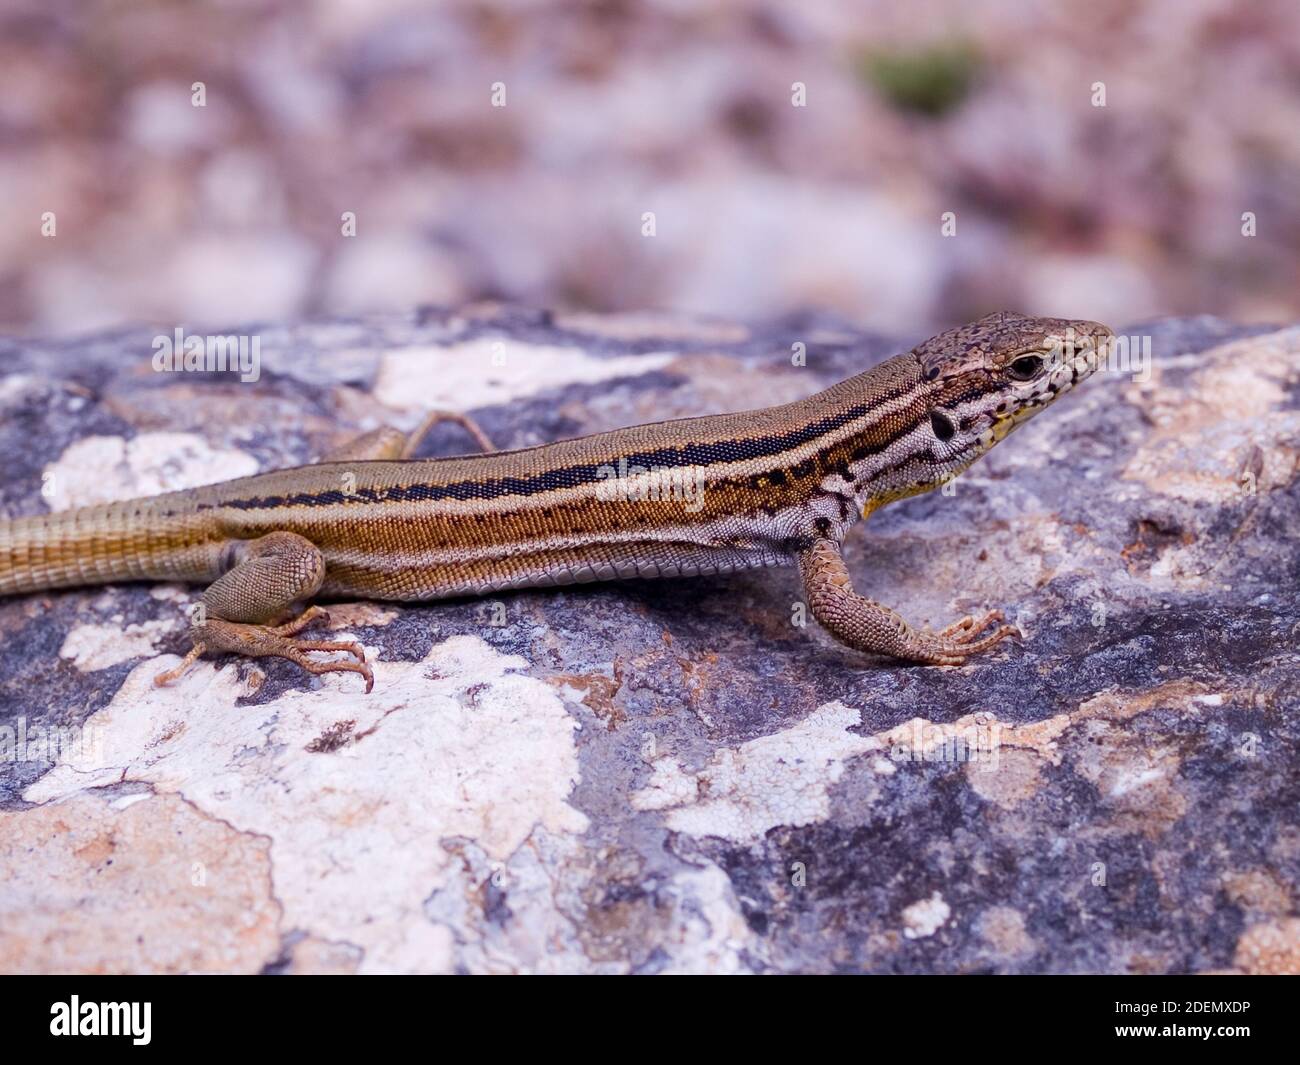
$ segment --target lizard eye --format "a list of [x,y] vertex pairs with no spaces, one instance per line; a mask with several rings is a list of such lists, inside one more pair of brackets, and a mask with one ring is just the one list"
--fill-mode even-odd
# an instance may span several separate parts
[[956,429],[952,421],[945,413],[936,410],[931,412],[930,417],[932,430],[939,441],[944,442],[950,441],[955,434]]
[[1043,365],[1043,358],[1038,355],[1025,355],[1013,360],[1008,369],[1009,374],[1014,380],[1028,381],[1039,373]]

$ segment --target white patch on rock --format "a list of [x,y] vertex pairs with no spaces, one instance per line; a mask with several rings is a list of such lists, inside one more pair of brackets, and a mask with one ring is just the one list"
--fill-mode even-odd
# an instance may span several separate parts
[[123,627],[119,624],[84,624],[76,626],[68,633],[59,652],[61,658],[70,658],[77,669],[86,672],[101,670],[137,657],[153,656],[159,638],[174,628],[178,622],[153,620]]
[[729,879],[717,865],[710,865],[704,868],[678,874],[670,883],[668,890],[673,899],[673,918],[665,933],[671,959],[662,972],[670,974],[739,974],[753,971],[745,962],[744,953],[762,956],[762,946],[747,925]]
[[422,662],[376,662],[374,692],[363,697],[355,674],[326,674],[317,690],[289,691],[268,705],[235,706],[243,690],[236,668],[201,662],[171,687],[155,688],[152,676],[175,661],[172,655],[146,662],[133,670],[110,704],[87,721],[98,741],[91,751],[72,751],[23,794],[28,802],[47,803],[116,781],[140,781],[158,793],[177,792],[206,815],[269,840],[275,895],[284,908],[283,929],[301,929],[318,938],[355,944],[366,952],[362,968],[387,971],[445,970],[452,964],[453,935],[424,916],[423,901],[447,881],[452,860],[445,841],[455,837],[471,840],[492,860],[507,861],[539,825],[556,834],[583,832],[588,819],[566,801],[579,776],[573,721],[548,683],[512,672],[527,666],[525,659],[501,654],[478,637],[458,636],[434,646]]
[[695,836],[712,836],[739,841],[757,840],[777,825],[799,826],[825,820],[829,813],[829,788],[839,780],[849,759],[884,747],[879,738],[858,736],[847,730],[861,723],[860,712],[837,701],[819,707],[803,721],[789,729],[741,745],[716,751],[708,766],[698,772],[688,771],[670,757],[659,758],[647,786],[631,796],[637,810],[669,810],[667,821],[669,828]]
[[257,461],[243,451],[212,448],[202,437],[190,433],[146,432],[127,440],[119,436],[88,436],[70,445],[58,460],[45,468],[50,490],[47,502],[53,511],[173,491],[250,475],[258,471]]
[[929,898],[921,900],[905,908],[901,913],[904,924],[904,937],[908,939],[916,939],[930,937],[951,917],[951,909],[937,890]]
[[23,373],[15,373],[0,376],[0,402],[6,402],[19,396],[24,392],[37,385],[37,379],[34,375]]
[[[1157,360],[1150,381],[1130,385],[1125,398],[1141,407],[1154,426],[1128,462],[1122,477],[1139,483],[1151,492],[1193,503],[1234,504],[1247,495],[1285,489],[1294,483],[1300,458],[1294,448],[1278,445],[1300,433],[1300,415],[1286,400],[1300,377],[1300,328],[1292,328],[1230,342],[1197,356],[1191,385],[1183,389],[1163,389],[1161,377],[1173,360]],[[1204,561],[1194,548],[1169,545],[1156,576],[1182,580],[1204,569]]]
[[[447,847],[457,857],[447,883],[431,895],[424,907],[429,920],[455,930],[454,968],[474,974],[611,974],[627,972],[627,965],[613,957],[594,962],[586,953],[580,932],[588,904],[581,894],[594,873],[595,857],[577,836],[553,834],[539,825],[506,862],[494,861],[475,843],[459,840]],[[488,893],[501,901],[498,907],[484,902]],[[510,918],[502,921],[499,914],[508,907]]]
[[1164,767],[1147,765],[1139,762],[1135,765],[1128,765],[1117,773],[1109,792],[1110,797],[1119,798],[1165,777]]
[[[627,974],[638,962],[648,971],[674,973],[750,973],[753,960],[765,961],[766,946],[748,927],[728,876],[714,863],[680,872],[665,882],[648,875],[643,883],[654,885],[652,898],[623,912],[616,921],[593,916],[588,885],[608,872],[609,853],[590,849],[578,836],[553,834],[540,825],[506,862],[491,861],[480,847],[462,840],[448,845],[457,858],[447,884],[431,895],[424,909],[430,920],[456,930],[455,969],[477,974]],[[494,907],[484,904],[489,893],[498,901]],[[646,947],[660,948],[647,956]]]
[[372,394],[383,403],[397,409],[434,409],[467,410],[506,403],[547,390],[645,374],[669,364],[677,357],[670,353],[650,353],[596,359],[577,347],[529,344],[512,339],[484,336],[444,346],[417,347],[384,352]]

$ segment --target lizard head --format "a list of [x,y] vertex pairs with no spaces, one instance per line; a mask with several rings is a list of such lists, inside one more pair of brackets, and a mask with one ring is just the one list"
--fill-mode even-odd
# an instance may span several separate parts
[[1097,369],[1114,334],[1108,327],[1093,321],[1032,317],[1002,311],[938,335],[913,349],[927,393],[932,440],[930,448],[932,463],[958,473],[1035,413],[1045,408]]

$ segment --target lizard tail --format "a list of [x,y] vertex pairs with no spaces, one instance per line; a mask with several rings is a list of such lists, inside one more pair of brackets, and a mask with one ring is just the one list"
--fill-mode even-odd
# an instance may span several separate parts
[[42,515],[0,520],[0,595],[131,580],[209,580],[219,573],[220,545],[206,536],[193,514],[161,512],[166,496],[96,505]]

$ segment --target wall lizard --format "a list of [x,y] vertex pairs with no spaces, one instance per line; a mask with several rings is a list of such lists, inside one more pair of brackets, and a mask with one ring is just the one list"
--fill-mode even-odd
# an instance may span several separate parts
[[[652,423],[524,449],[498,452],[464,415],[433,414],[414,435],[383,428],[367,434],[319,463],[151,497],[0,521],[0,595],[131,580],[206,582],[190,654],[156,682],[172,682],[203,652],[285,657],[312,673],[359,672],[370,692],[374,675],[359,644],[299,638],[308,624],[329,620],[313,597],[419,601],[597,580],[713,574],[764,566],[798,565],[810,612],[833,636],[854,649],[932,664],[957,664],[1015,632],[997,610],[933,631],[912,626],[897,613],[854,591],[839,547],[850,525],[890,502],[926,491],[961,472],[1008,433],[1092,372],[1113,333],[1098,323],[997,313],[944,333],[807,399],[761,410]],[[473,432],[484,453],[432,460],[409,458],[427,426],[447,417]],[[693,491],[654,490],[664,477]],[[313,659],[306,652],[345,652],[343,659]],[[636,471],[660,471],[656,483]]]

